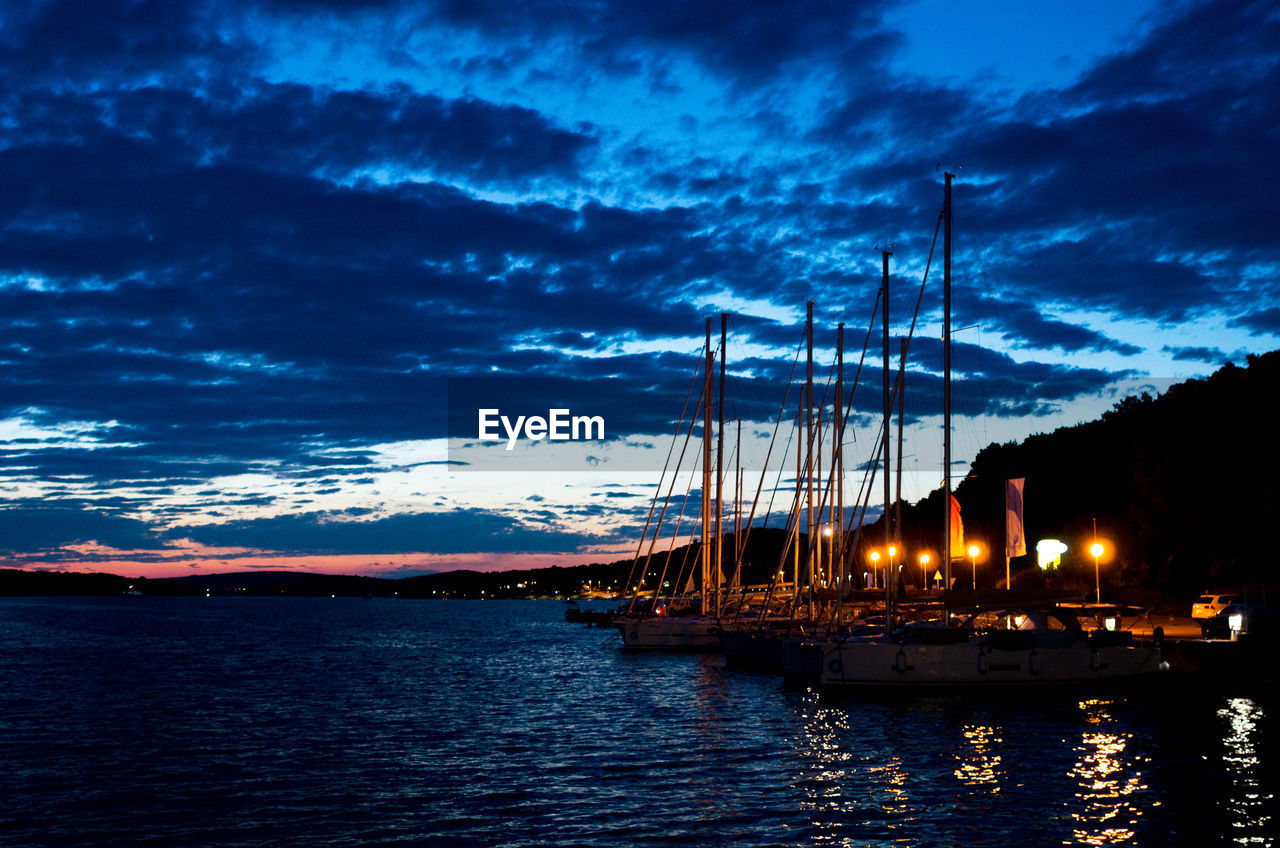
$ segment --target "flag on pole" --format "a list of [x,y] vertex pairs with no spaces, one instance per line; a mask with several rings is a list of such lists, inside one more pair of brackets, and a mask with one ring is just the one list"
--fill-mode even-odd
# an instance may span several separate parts
[[961,560],[965,557],[963,525],[960,506],[955,496],[951,494],[950,503],[950,551],[952,560]]
[[1022,556],[1027,553],[1023,520],[1023,491],[1025,478],[1007,479],[1006,486],[1005,523],[1006,527],[1006,557]]

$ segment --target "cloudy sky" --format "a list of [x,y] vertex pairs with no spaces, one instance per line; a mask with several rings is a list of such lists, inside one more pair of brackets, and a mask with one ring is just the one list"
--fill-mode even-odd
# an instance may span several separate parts
[[[155,575],[270,567],[383,574],[613,559],[635,543],[698,359],[707,317],[730,312],[728,412],[754,437],[770,431],[796,356],[807,301],[814,300],[820,379],[829,374],[837,322],[846,323],[846,360],[856,364],[878,297],[881,247],[893,250],[892,335],[907,333],[942,202],[942,173],[955,172],[956,474],[981,446],[1088,419],[1136,388],[1163,386],[1276,347],[1280,326],[1280,14],[1271,2],[869,2],[576,2],[237,0],[203,3],[60,0],[0,4],[0,565]],[[530,416],[560,406],[607,420],[607,442],[539,469],[485,467],[462,401]],[[906,466],[913,498],[937,485],[940,293],[935,259],[911,350]],[[879,373],[859,389],[850,467],[874,442]]]

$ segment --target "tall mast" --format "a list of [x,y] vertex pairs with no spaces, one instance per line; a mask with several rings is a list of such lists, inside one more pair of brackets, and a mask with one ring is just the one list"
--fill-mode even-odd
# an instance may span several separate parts
[[720,607],[721,586],[723,573],[723,495],[724,473],[723,457],[724,437],[724,397],[727,324],[728,313],[721,313],[721,319],[719,386],[717,401],[718,430],[717,435],[715,541],[714,581],[716,593],[716,609],[718,614]]
[[800,583],[800,536],[798,527],[801,516],[801,507],[804,494],[803,483],[803,464],[802,460],[804,443],[802,436],[802,431],[804,420],[805,388],[801,386],[797,410],[796,447],[796,506],[795,519],[796,529],[793,553],[793,611],[798,602]]
[[[827,548],[824,569],[825,588],[829,589],[834,585],[835,562],[835,543],[836,527],[835,496],[834,489],[836,476],[835,469],[837,450],[833,446],[831,456],[831,469],[824,489],[827,493],[828,513],[828,525],[825,535]],[[834,437],[837,431],[832,423],[831,431]]]
[[805,408],[805,425],[807,449],[805,459],[805,470],[807,494],[807,526],[808,536],[806,556],[807,565],[808,603],[809,618],[813,619],[814,553],[814,502],[813,459],[814,454],[813,411],[813,303],[811,299],[807,304],[806,334],[807,338],[807,362]]
[[820,406],[817,412],[817,418],[815,432],[816,449],[813,475],[816,479],[818,494],[818,508],[816,514],[816,527],[817,535],[811,539],[814,562],[814,576],[813,587],[821,586],[825,571],[822,525],[823,521],[822,506],[824,487],[822,478],[824,470],[821,440],[825,408]]
[[837,553],[832,562],[833,581],[836,588],[837,624],[841,623],[842,606],[841,593],[843,586],[845,556],[843,545],[844,506],[843,501],[843,428],[844,424],[843,399],[843,335],[844,323],[840,322],[837,328],[837,376],[833,423],[834,443],[833,463],[836,483],[836,517],[832,522],[833,528],[832,551]]
[[944,272],[943,361],[944,378],[943,383],[943,466],[944,476],[942,561],[944,578],[943,589],[951,589],[951,569],[953,553],[951,549],[951,248],[952,226],[952,186],[953,174],[945,172],[944,209]]
[[711,416],[713,353],[711,345],[711,319],[707,318],[706,327],[705,368],[703,393],[704,399],[702,495],[701,500],[701,613],[706,616],[710,610],[710,594],[712,590],[711,569],[710,522],[711,467]]
[[886,634],[892,629],[892,615],[893,583],[890,572],[891,562],[888,550],[893,541],[891,490],[890,392],[889,313],[889,259],[891,252],[882,250],[883,367],[883,431],[882,435],[884,460],[883,471],[885,550]]
[[[736,458],[734,501],[735,505],[734,516],[734,526],[735,546],[734,554],[735,563],[741,563],[743,552],[741,541],[742,497],[743,477],[741,451],[741,426],[742,420],[740,416],[737,420],[736,442],[735,453]],[[735,568],[735,581],[739,577],[738,568]]]
[[908,343],[906,336],[900,338],[899,370],[896,382],[898,397],[897,434],[897,462],[894,504],[895,502],[894,539],[899,551],[902,552],[902,503],[903,445],[905,410],[905,365]]

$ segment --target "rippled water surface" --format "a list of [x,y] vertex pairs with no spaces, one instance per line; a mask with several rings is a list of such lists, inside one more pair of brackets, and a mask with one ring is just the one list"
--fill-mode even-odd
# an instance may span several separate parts
[[727,670],[718,656],[623,653],[609,632],[566,623],[556,602],[442,602],[350,599],[0,599],[0,845],[365,845],[517,846],[744,845],[959,846],[1271,844],[1277,829],[1274,701],[1209,692],[1096,699],[956,696],[902,699],[836,696],[811,688],[786,688],[777,677]]

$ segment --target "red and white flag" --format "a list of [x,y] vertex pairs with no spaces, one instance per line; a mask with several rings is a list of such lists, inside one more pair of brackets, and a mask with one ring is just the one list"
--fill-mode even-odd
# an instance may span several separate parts
[[954,495],[951,495],[950,512],[950,554],[952,560],[960,560],[965,557],[964,536],[960,505]]

